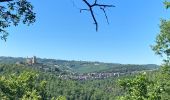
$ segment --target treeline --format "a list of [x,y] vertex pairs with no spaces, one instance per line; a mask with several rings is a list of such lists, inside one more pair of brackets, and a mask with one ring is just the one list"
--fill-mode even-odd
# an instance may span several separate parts
[[130,79],[131,78],[126,78],[122,80],[119,80],[119,84],[125,92],[123,95],[118,97],[117,99],[120,100],[170,100],[170,64],[167,63],[163,65],[162,66],[158,71],[151,73],[143,73],[135,77]]
[[[116,78],[112,78],[103,80],[94,80],[84,81],[66,80],[59,78],[54,74],[42,72],[34,69],[33,68],[20,65],[12,64],[1,64],[0,67],[0,73],[1,79],[4,77],[5,77],[9,80],[11,84],[15,81],[20,81],[24,84],[27,84],[26,86],[28,86],[29,89],[23,90],[23,94],[19,97],[17,93],[16,94],[14,93],[10,94],[9,100],[13,100],[15,96],[16,99],[14,100],[16,100],[22,96],[28,95],[27,92],[31,93],[35,91],[36,91],[35,94],[28,94],[34,96],[37,98],[36,100],[49,100],[53,98],[57,98],[62,96],[66,98],[68,100],[114,100],[116,96],[123,94],[118,86],[117,87],[116,81],[117,79]],[[5,90],[2,91],[2,87],[0,87],[0,92],[2,92],[4,96],[6,96],[7,99],[9,95],[7,95]],[[18,80],[10,80],[14,75]],[[11,87],[9,84],[9,86],[4,84],[3,88],[4,87]],[[26,87],[17,87],[18,85],[16,87],[18,88],[25,89]],[[29,85],[32,85],[33,88],[29,88]],[[24,81],[23,80],[24,78],[28,79]],[[44,84],[45,87],[42,87],[42,84]],[[21,90],[15,90],[19,92]],[[3,82],[5,80],[0,80]],[[26,82],[28,82],[28,84],[27,83],[23,83]],[[40,97],[41,98],[38,98],[36,97]],[[21,82],[20,85],[22,85]],[[13,90],[12,88],[11,92]],[[16,77],[21,77],[19,78]],[[35,87],[34,85],[35,83]]]
[[[63,60],[47,59],[37,58],[37,64],[33,64],[35,65],[32,67],[36,67],[40,68],[44,67],[46,71],[51,71],[52,68],[54,72],[56,70],[57,71],[69,73],[81,73],[79,74],[85,73],[102,72],[119,72],[123,73],[137,71],[147,70],[151,70],[159,68],[159,66],[154,64],[139,65],[131,64],[127,64],[109,63],[96,62],[80,61],[71,61]],[[16,63],[28,65],[26,64],[26,58],[19,57],[13,58],[15,57],[0,57],[0,64],[16,64]]]
[[5,100],[61,100],[169,100],[170,98],[170,69],[169,65],[164,65],[158,70],[146,73],[142,72],[138,74],[119,77],[120,78],[110,78],[102,80],[97,80],[77,81],[69,79],[65,80],[60,78],[54,74],[47,72],[42,72],[39,70],[31,68],[33,67],[28,67],[20,65],[12,64],[0,64],[0,99]]

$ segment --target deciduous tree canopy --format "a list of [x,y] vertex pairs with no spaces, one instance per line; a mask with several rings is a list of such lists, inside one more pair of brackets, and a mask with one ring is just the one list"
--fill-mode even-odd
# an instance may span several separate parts
[[6,41],[8,35],[8,31],[7,33],[6,28],[12,26],[12,25],[17,26],[21,21],[24,24],[30,25],[30,24],[35,22],[35,13],[33,11],[33,7],[31,3],[26,0],[0,0],[1,5],[0,8],[0,35],[1,39]]
[[[162,19],[161,21],[160,28],[160,32],[156,38],[156,43],[153,47],[152,45],[152,48],[155,52],[157,54],[163,56],[161,57],[165,57],[165,61],[169,61],[170,59],[170,20],[168,20]],[[168,1],[164,2],[166,8],[167,10],[170,6],[170,2],[166,2]]]

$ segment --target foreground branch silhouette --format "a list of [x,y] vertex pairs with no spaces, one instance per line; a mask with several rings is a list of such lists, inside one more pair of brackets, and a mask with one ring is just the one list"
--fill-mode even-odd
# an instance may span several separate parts
[[105,8],[106,10],[106,8],[115,7],[114,5],[102,4],[98,3],[98,0],[95,0],[93,4],[90,4],[87,0],[83,0],[83,1],[88,7],[88,9],[80,9],[80,12],[85,11],[83,10],[88,11],[89,11],[93,19],[94,23],[96,27],[96,31],[98,31],[98,21],[96,19],[94,12],[94,8],[97,7],[102,10],[104,14],[108,24],[109,24],[108,16],[107,16]]
[[0,2],[7,2],[12,1],[14,0],[0,0]]
[[19,23],[21,23],[29,25],[35,22],[35,13],[33,11],[33,7],[31,3],[26,0],[0,0],[1,5],[0,6],[0,37],[1,39],[6,41],[8,34],[9,33],[5,30],[9,27],[12,26],[18,26]]

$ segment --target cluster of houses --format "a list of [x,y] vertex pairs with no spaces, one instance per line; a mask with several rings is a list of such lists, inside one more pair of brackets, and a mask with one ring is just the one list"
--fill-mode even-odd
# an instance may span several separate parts
[[[70,72],[67,73],[67,72],[64,74],[59,73],[61,74],[58,73],[61,72],[63,72],[58,68],[61,66],[57,65],[55,65],[51,64],[53,65],[48,64],[48,65],[42,63],[38,63],[37,60],[36,56],[32,56],[34,57],[28,58],[28,56],[25,62],[17,62],[17,64],[25,64],[36,67],[37,68],[43,71],[48,72],[54,72],[58,74],[60,78],[65,79],[83,80],[98,79],[103,79],[113,77],[117,77],[127,74],[133,74],[141,72],[142,71],[123,72],[125,73],[117,72],[100,72],[86,73],[82,74]],[[152,70],[147,70],[150,71],[154,71]]]
[[115,72],[117,73],[112,72],[114,73],[108,72],[100,72],[102,73],[97,72],[95,73],[90,73],[80,74],[66,75],[59,75],[60,78],[67,79],[82,80],[98,79],[103,79],[111,77],[118,77],[123,73]]
[[[98,79],[103,79],[111,77],[118,77],[123,73],[115,72],[104,72],[98,73],[100,72],[96,72],[92,73],[83,73],[85,74],[72,73],[60,74],[58,73],[59,77],[63,79],[70,79],[79,80],[83,80]],[[32,56],[34,57],[28,58],[28,56],[25,62],[17,62],[17,64],[25,64],[33,66],[37,66],[35,67],[43,71],[47,72],[59,72],[59,65],[47,65],[39,63],[38,62],[36,56]]]

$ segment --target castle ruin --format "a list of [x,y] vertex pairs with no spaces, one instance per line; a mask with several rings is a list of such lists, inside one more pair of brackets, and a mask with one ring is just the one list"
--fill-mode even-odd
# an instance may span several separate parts
[[36,64],[37,63],[36,56],[31,57],[33,58],[28,58],[27,56],[26,62],[27,64],[32,65]]

